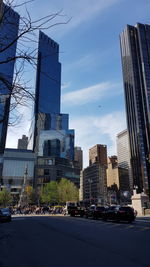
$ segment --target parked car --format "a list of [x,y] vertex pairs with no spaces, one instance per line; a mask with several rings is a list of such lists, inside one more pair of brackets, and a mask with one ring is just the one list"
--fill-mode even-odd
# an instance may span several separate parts
[[70,207],[68,210],[68,214],[73,217],[78,216],[83,217],[85,215],[85,211],[84,207]]
[[105,212],[105,208],[104,206],[100,206],[92,205],[86,210],[85,215],[88,219],[88,217],[95,219],[97,219],[102,218],[103,214],[104,210]]
[[0,222],[4,222],[5,221],[10,222],[11,220],[11,212],[9,208],[1,208],[0,211]]
[[106,220],[111,220],[119,222],[120,221],[126,221],[130,222],[130,223],[134,221],[136,216],[135,217],[134,209],[130,207],[126,206],[111,206],[107,208],[103,213],[103,220],[108,221]]

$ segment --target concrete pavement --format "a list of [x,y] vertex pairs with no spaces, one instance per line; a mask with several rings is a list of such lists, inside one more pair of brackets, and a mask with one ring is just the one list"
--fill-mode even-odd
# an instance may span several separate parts
[[40,267],[92,267],[96,266],[101,267],[119,266],[124,267],[149,267],[149,251],[150,229],[147,225],[150,222],[136,222],[132,224],[124,223],[104,222],[100,220],[93,220],[81,218],[74,218],[66,216],[55,216],[16,216],[13,218],[11,223],[6,223],[0,224],[0,246],[0,267],[31,267],[29,266]]

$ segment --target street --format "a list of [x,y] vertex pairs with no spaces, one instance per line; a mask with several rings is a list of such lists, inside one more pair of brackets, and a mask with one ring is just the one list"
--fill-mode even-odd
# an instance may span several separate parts
[[11,223],[0,223],[0,267],[38,267],[42,266],[47,267],[92,267],[96,266],[105,267],[110,266],[131,267],[150,266],[149,252],[150,228],[150,219],[146,220],[138,218],[136,222],[132,224],[125,223],[105,222],[98,220],[79,218],[74,218],[66,216],[33,216],[29,217],[23,216],[17,216],[13,218]]

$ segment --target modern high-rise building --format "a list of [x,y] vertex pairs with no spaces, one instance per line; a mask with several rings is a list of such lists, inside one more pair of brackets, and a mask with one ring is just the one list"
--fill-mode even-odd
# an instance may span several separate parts
[[42,32],[40,31],[39,35],[38,58],[36,85],[35,103],[34,120],[31,126],[29,136],[29,143],[28,148],[33,149],[37,156],[44,156],[66,158],[72,160],[74,159],[74,130],[69,130],[68,126],[69,118],[69,114],[60,114],[60,106],[61,84],[61,65],[59,62],[59,45],[54,41]]
[[[10,99],[12,87],[14,70],[14,65],[15,61],[10,59],[15,57],[16,52],[16,48],[17,42],[15,41],[17,37],[18,33],[19,21],[19,15],[12,9],[9,6],[3,5],[1,9],[3,15],[2,17],[2,21],[0,25],[0,64],[0,118],[0,153],[3,153],[5,148],[6,139],[8,123],[9,115],[10,103]],[[3,64],[1,63],[4,62]]]
[[117,149],[118,163],[118,167],[124,169],[126,169],[128,174],[126,179],[127,179],[130,186],[130,191],[133,191],[133,181],[131,169],[130,158],[130,150],[129,143],[128,132],[129,131],[125,130],[121,132],[117,135]]
[[90,149],[89,150],[89,165],[92,165],[94,163],[98,163],[102,164],[107,165],[107,146],[105,145],[98,144],[94,146]]
[[78,162],[79,166],[79,167],[82,171],[83,165],[83,152],[81,148],[82,147],[75,147],[74,152],[74,160]]
[[59,62],[59,45],[54,41],[42,32],[40,30],[39,36],[38,57],[36,79],[35,104],[34,115],[34,119],[32,122],[29,133],[28,149],[34,150],[37,159],[35,169],[35,186],[40,187],[51,181],[59,181],[62,177],[74,182],[79,188],[80,168],[74,160],[74,130],[69,130],[69,115],[60,113],[61,78],[61,65]]
[[133,179],[133,185],[138,187],[138,192],[142,192],[143,190],[150,195],[150,26],[148,25],[138,23],[137,25],[133,26],[127,25],[123,32],[122,32],[120,36],[121,50],[122,62],[123,74],[125,97],[126,106],[127,124],[128,131],[129,135],[129,139],[131,156],[131,163]]

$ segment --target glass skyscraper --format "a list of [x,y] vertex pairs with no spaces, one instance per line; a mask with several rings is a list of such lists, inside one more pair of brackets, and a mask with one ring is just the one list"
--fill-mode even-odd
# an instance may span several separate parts
[[[14,66],[14,60],[7,62],[8,59],[16,57],[15,56],[16,52],[16,48],[17,42],[12,43],[17,37],[18,33],[19,21],[19,15],[9,7],[5,5],[3,5],[2,11],[3,17],[2,21],[0,24],[0,78],[0,153],[4,153],[7,131],[8,121],[9,117],[10,101],[11,92],[13,80]],[[2,62],[6,61],[6,63],[1,64],[3,63]]]
[[129,141],[128,136],[128,132],[129,131],[125,130],[121,132],[117,135],[117,148],[118,164],[118,168],[119,166],[122,170],[123,169],[127,170],[126,174],[127,172],[126,180],[128,180],[127,183],[129,181],[130,191],[133,191],[133,181],[131,172],[130,155]]
[[133,185],[138,187],[138,192],[142,192],[144,188],[146,193],[150,195],[150,26],[138,23],[135,27],[128,24],[120,36],[123,74],[125,97],[126,106],[127,124],[129,134],[129,138],[131,158],[131,163],[133,179]]
[[29,143],[28,148],[33,149],[38,156],[60,157],[65,158],[72,160],[74,159],[74,130],[69,130],[68,126],[69,116],[68,114],[61,114],[60,111],[61,80],[61,65],[59,62],[59,45],[46,35],[40,31],[39,35],[38,58],[36,84],[35,102],[34,119],[33,123],[32,123],[29,135]]

